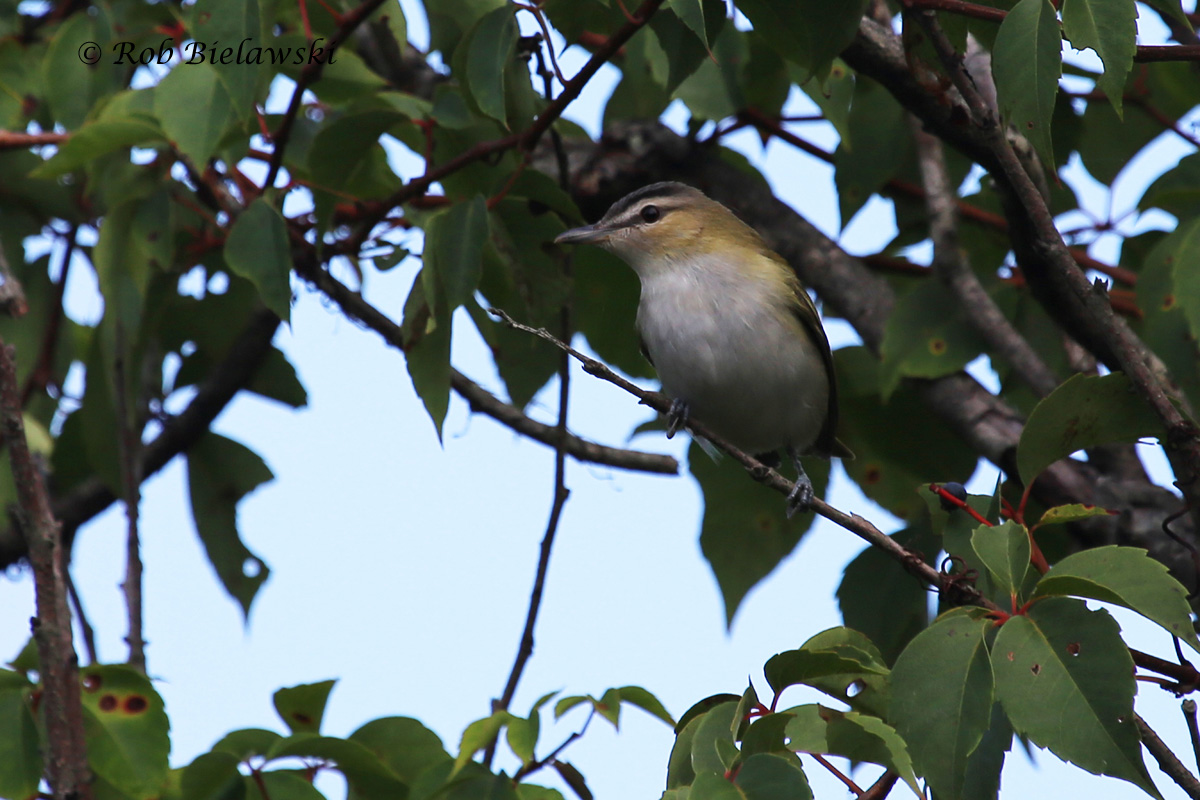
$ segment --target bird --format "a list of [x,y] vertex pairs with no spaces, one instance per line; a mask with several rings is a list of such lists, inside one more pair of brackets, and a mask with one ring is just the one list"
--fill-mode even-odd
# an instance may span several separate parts
[[622,258],[637,273],[641,288],[636,324],[643,352],[657,371],[664,393],[671,399],[667,433],[670,438],[693,417],[730,444],[751,454],[767,454],[775,465],[780,448],[791,457],[799,476],[787,499],[787,517],[811,505],[815,492],[799,458],[804,454],[851,459],[854,455],[836,436],[838,417],[837,390],[831,349],[816,307],[790,265],[769,247],[759,234],[730,210],[692,186],[677,182],[658,182],[638,189],[617,200],[597,223],[564,231],[553,240],[558,244],[594,244]]

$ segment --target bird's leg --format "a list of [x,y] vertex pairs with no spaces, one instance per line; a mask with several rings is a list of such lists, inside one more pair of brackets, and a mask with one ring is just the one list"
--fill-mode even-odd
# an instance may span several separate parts
[[687,402],[679,399],[672,399],[670,407],[667,414],[668,425],[666,435],[668,439],[673,438],[678,431],[686,426],[690,410]]
[[801,463],[799,454],[794,447],[788,446],[787,451],[797,470],[798,476],[794,487],[787,497],[787,517],[790,518],[799,511],[806,510],[811,504],[814,497],[814,488]]

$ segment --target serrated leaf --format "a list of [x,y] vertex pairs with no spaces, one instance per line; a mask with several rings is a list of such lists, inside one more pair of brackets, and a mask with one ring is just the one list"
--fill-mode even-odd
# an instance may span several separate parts
[[1034,605],[1027,616],[1014,616],[1004,623],[991,649],[996,693],[1017,732],[1091,773],[1114,776],[1135,784],[1156,798],[1161,798],[1142,761],[1140,737],[1134,722],[1133,698],[1135,691],[1134,664],[1120,636],[1119,626],[1105,610],[1089,610],[1080,600],[1051,598]]
[[1111,515],[1113,512],[1100,507],[1081,504],[1068,504],[1050,508],[1045,511],[1034,528],[1039,528],[1047,525],[1064,524],[1095,517]]
[[189,494],[193,519],[209,560],[227,592],[240,603],[244,615],[248,616],[251,604],[270,571],[266,564],[243,544],[237,530],[237,504],[242,497],[273,478],[271,471],[257,454],[239,443],[209,432],[187,451],[187,463]]
[[1113,373],[1103,376],[1074,375],[1038,404],[1030,416],[1022,432],[1017,451],[1017,467],[1022,480],[1028,485],[1049,465],[1079,450],[1105,443],[1133,443],[1143,437],[1164,435],[1162,422],[1133,387],[1125,373]]
[[318,733],[320,728],[329,694],[336,683],[335,679],[278,689],[273,696],[274,707],[280,717],[293,733]]
[[764,674],[773,691],[777,694],[789,686],[807,684],[818,679],[836,675],[859,675],[865,673],[886,675],[888,671],[885,666],[875,663],[873,657],[866,652],[850,645],[844,645],[828,650],[790,650],[772,656],[764,665]]
[[1132,67],[1137,35],[1136,24],[1137,12],[1134,0],[1064,0],[1062,7],[1062,21],[1065,38],[1077,49],[1091,48],[1099,55],[1104,65],[1104,73],[1097,81],[1097,86],[1108,96],[1119,116],[1122,116],[1122,103],[1126,77]]
[[825,0],[742,0],[737,6],[753,24],[755,33],[763,37],[785,58],[794,62],[805,71],[808,77],[822,72],[837,55],[853,40],[868,4],[867,0],[846,0],[842,2],[829,2]]
[[504,73],[515,49],[518,33],[514,10],[511,6],[503,6],[483,16],[471,34],[470,46],[466,61],[466,79],[473,98],[481,111],[506,126]]
[[[796,682],[812,686],[849,705],[856,710],[881,716],[886,715],[888,700],[888,670],[879,651],[862,633],[845,627],[827,629],[813,636],[796,651],[791,651],[772,658],[764,668],[768,681],[778,686],[777,692]],[[795,656],[795,652],[821,654],[820,658],[810,660]]]
[[263,198],[257,198],[238,217],[226,240],[224,251],[225,261],[234,273],[251,281],[255,286],[264,304],[285,321],[289,320],[291,300],[290,273],[292,267],[291,254],[286,223],[281,214]]
[[787,709],[783,712],[792,716],[785,729],[789,739],[788,748],[794,751],[842,756],[856,762],[863,761],[880,765],[895,772],[918,797],[923,797],[917,782],[905,743],[891,726],[876,717],[851,711],[843,712],[813,704],[808,704]]
[[998,589],[1015,598],[1030,565],[1031,549],[1028,532],[1023,525],[1011,520],[995,526],[978,526],[972,536],[972,547],[993,578]]
[[157,797],[165,786],[168,772],[169,724],[162,700],[146,676],[128,667],[116,665],[94,665],[80,670],[88,764],[95,775],[122,791],[126,796],[141,798]]
[[[784,498],[760,484],[747,479],[742,468],[730,460],[715,462],[694,442],[688,452],[689,467],[704,493],[705,506],[700,539],[702,550],[716,577],[724,600],[727,625],[731,623],[741,602],[753,586],[768,575],[794,548],[814,520],[811,514],[798,515],[792,519],[786,518]],[[823,495],[828,477],[828,463],[822,460],[806,466],[817,496]]]
[[1001,110],[1009,124],[1029,140],[1045,164],[1054,163],[1051,135],[1051,122],[1061,69],[1061,39],[1056,12],[1049,0],[1020,0],[1007,14],[997,33],[992,56],[992,68]]
[[167,137],[190,162],[197,171],[202,171],[215,153],[225,131],[235,120],[233,108],[228,91],[218,76],[216,69],[207,63],[176,66],[157,86],[154,95],[154,110]]
[[1169,572],[1166,566],[1152,558],[1143,549],[1110,545],[1081,551],[1068,556],[1056,564],[1038,581],[1034,596],[1070,595],[1110,602],[1130,609],[1158,624],[1200,653],[1200,642],[1191,623],[1187,591]]
[[992,674],[984,637],[990,621],[951,613],[942,617],[916,636],[899,657],[893,670],[891,684],[892,699],[889,720],[907,743],[917,772],[924,777],[939,796],[962,797],[967,775],[967,762],[988,729],[992,705]]

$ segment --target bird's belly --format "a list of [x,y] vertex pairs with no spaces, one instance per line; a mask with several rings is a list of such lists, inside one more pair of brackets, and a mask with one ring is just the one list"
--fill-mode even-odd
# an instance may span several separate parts
[[799,329],[782,324],[769,314],[760,319],[694,318],[671,325],[647,324],[645,316],[639,320],[642,336],[659,375],[665,394],[687,402],[690,414],[732,444],[751,453],[767,452],[789,444],[804,453],[817,439],[827,414],[828,386],[822,355]]

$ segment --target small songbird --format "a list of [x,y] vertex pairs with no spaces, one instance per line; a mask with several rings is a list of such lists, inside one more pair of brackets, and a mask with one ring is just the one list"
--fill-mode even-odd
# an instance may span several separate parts
[[664,392],[673,400],[668,418],[668,437],[693,416],[731,444],[752,454],[767,454],[784,447],[795,463],[799,477],[788,499],[788,516],[812,503],[813,487],[800,462],[800,455],[854,457],[836,437],[837,395],[831,350],[816,308],[788,263],[728,209],[691,186],[663,181],[637,190],[614,203],[598,223],[562,232],[555,243],[593,243],[619,256],[636,271],[642,287],[636,322],[644,352],[658,372]]

